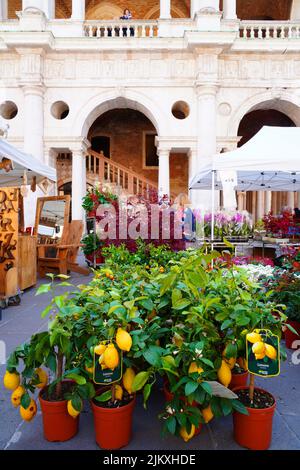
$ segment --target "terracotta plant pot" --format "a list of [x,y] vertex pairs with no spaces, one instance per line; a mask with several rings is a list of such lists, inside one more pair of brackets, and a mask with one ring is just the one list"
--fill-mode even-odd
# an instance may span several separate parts
[[127,405],[117,408],[106,408],[96,405],[93,400],[91,402],[94,418],[95,431],[97,444],[103,449],[114,450],[127,446],[130,441],[132,432],[132,416],[135,404],[135,397]]
[[300,343],[299,343],[297,347],[296,344],[293,348],[293,345],[294,341],[298,341],[300,342],[300,322],[296,321],[289,321],[288,319],[287,323],[293,327],[298,333],[299,334],[298,336],[291,331],[287,328],[286,327],[285,333],[285,337],[286,347],[290,349],[297,349],[300,347],[299,345]]
[[[275,412],[276,404],[275,398],[273,396],[274,403],[270,408],[260,409],[247,408],[249,414],[247,416],[236,411],[233,414],[234,436],[235,441],[241,446],[253,450],[267,450],[271,444],[272,436],[272,424],[274,412]],[[236,393],[240,390],[250,388],[247,386],[234,388],[232,391]],[[257,390],[265,392],[263,389],[255,388]]]
[[248,371],[246,371],[240,374],[232,373],[232,379],[229,385],[229,389],[231,389],[231,390],[237,387],[247,386],[248,379],[249,375]]
[[67,407],[67,400],[59,401],[48,401],[42,398],[43,389],[39,395],[39,399],[42,413],[44,434],[45,439],[51,442],[63,442],[69,440],[77,434],[79,422],[79,416],[75,419],[68,414]]
[[[174,394],[169,390],[168,382],[165,380],[164,379],[163,388],[165,399],[167,402],[172,400],[174,398]],[[198,427],[195,431],[195,436],[199,434],[201,431],[202,427],[202,423],[200,423]],[[192,405],[193,406],[197,407],[199,405],[195,402],[193,402]],[[179,398],[183,401],[187,401],[185,397],[181,397]]]

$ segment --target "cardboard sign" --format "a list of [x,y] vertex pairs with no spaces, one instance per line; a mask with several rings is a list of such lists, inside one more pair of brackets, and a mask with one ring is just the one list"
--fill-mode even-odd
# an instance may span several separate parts
[[246,336],[246,354],[248,367],[248,371],[253,374],[262,377],[274,377],[280,375],[280,354],[279,337],[273,334],[270,330],[262,329],[257,329],[253,331],[261,336],[261,341],[254,343],[249,341]]
[[[119,381],[122,377],[123,369],[123,362],[122,351],[118,349],[115,343],[114,343],[119,355],[119,363],[117,367],[113,369],[102,368],[102,365],[98,362],[101,356],[95,353],[94,354],[94,373],[93,380],[95,384],[100,385],[109,385]],[[111,341],[104,341],[100,343],[105,345],[111,343]]]

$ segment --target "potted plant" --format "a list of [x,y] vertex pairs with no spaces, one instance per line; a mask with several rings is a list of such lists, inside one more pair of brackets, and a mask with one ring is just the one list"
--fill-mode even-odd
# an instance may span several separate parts
[[[34,334],[28,342],[16,348],[10,356],[7,366],[7,373],[19,377],[20,385],[13,393],[18,396],[15,405],[20,407],[20,413],[22,418],[27,421],[33,419],[37,409],[36,403],[33,397],[34,392],[38,390],[43,420],[44,436],[49,441],[65,441],[70,439],[78,432],[79,415],[82,409],[83,399],[93,397],[95,388],[80,374],[76,365],[81,346],[73,335],[73,320],[80,316],[81,308],[75,304],[71,296],[67,293],[59,295],[54,294],[57,288],[71,285],[65,280],[55,284],[55,276],[49,273],[52,282],[41,285],[37,291],[37,295],[52,291],[53,297],[50,303],[42,313],[42,319],[48,315],[50,320],[48,330],[40,333]],[[50,370],[53,377],[49,384],[46,370]],[[61,275],[57,277],[65,279],[68,277]],[[22,367],[21,373],[15,372]]]
[[94,261],[94,257],[97,265],[101,264],[105,261],[104,260],[102,253],[102,247],[104,246],[104,242],[100,240],[97,234],[89,233],[91,234],[86,235],[81,241],[82,246],[82,250],[84,254],[88,264],[89,264],[93,265]]
[[106,204],[110,203],[115,204],[117,200],[117,196],[107,191],[103,191],[100,187],[96,186],[88,190],[87,194],[83,197],[82,201],[82,205],[83,209],[87,212],[87,217],[96,217],[97,209],[100,204]]
[[242,358],[244,357],[239,357],[232,370],[232,378],[229,387],[232,390],[237,387],[242,386],[246,386],[248,381],[249,375],[247,368],[246,359]]

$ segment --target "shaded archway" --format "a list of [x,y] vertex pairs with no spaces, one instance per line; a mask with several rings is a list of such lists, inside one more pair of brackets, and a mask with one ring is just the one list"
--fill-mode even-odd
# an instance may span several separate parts
[[[241,138],[241,139],[238,145],[240,147],[250,140],[263,126],[292,127],[296,126],[294,121],[289,116],[282,112],[275,109],[265,109],[265,105],[263,102],[262,108],[251,111],[244,116],[239,125],[238,134]],[[278,213],[284,206],[293,209],[296,203],[296,196],[294,193],[282,192],[247,192],[244,196],[239,198],[241,206],[240,209],[245,209],[252,214],[254,220],[260,219],[263,215],[271,210],[275,213]],[[298,111],[300,114],[300,109]]]

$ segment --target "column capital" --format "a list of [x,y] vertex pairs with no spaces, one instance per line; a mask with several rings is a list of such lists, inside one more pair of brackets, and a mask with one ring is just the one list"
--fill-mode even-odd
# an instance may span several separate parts
[[214,82],[202,80],[197,80],[195,83],[195,90],[198,97],[209,95],[216,96],[217,93],[219,89],[219,85],[216,81]]
[[78,155],[82,155],[83,158],[86,154],[89,147],[90,149],[91,145],[88,139],[84,138],[80,138],[82,139],[75,140],[70,147],[70,151],[72,152],[72,156],[74,154]]
[[23,91],[24,95],[25,96],[29,95],[33,95],[41,97],[43,97],[45,92],[46,88],[43,84],[39,83],[32,83],[21,80],[19,83]]

